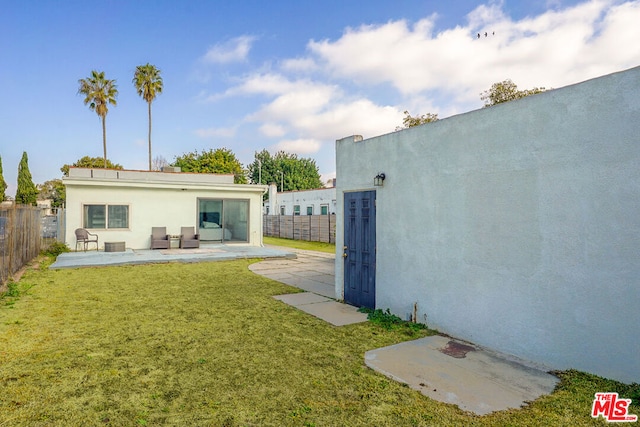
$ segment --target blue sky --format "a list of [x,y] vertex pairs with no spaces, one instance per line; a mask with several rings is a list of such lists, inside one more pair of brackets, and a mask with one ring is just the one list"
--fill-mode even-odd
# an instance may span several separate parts
[[243,164],[252,162],[255,151],[281,149],[315,159],[323,178],[335,177],[334,140],[357,133],[367,138],[393,131],[401,123],[404,109],[416,114],[436,113],[442,118],[482,107],[479,94],[496,82],[510,78],[521,88],[540,86],[555,88],[640,65],[640,0],[544,1],[490,1],[370,0],[366,2],[345,0],[299,1],[97,1],[1,1],[0,13],[0,154],[10,197],[15,195],[18,165],[23,151],[28,152],[30,169],[35,183],[61,177],[60,167],[84,156],[102,156],[101,122],[77,94],[78,81],[95,69],[118,81],[118,106],[110,108],[107,118],[107,147],[109,159],[129,169],[147,168],[147,108],[131,83],[136,65],[151,63],[161,69],[165,89],[153,104],[153,153],[171,161],[182,153],[221,147],[232,149]]

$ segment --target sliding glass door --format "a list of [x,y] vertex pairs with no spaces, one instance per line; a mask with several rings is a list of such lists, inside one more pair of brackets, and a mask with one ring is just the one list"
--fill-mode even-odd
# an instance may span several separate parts
[[249,200],[221,199],[198,199],[198,220],[200,240],[205,241],[229,241],[248,242],[248,230]]

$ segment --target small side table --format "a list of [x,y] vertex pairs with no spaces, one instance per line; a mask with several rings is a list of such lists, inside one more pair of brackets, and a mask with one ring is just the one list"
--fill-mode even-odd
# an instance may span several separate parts
[[104,252],[124,252],[125,250],[125,242],[105,242],[104,247]]
[[169,235],[170,243],[170,249],[179,248],[181,235]]

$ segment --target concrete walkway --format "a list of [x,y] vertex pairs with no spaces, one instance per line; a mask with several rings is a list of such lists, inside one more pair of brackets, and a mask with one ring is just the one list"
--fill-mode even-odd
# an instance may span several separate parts
[[[289,249],[295,253],[296,257],[287,259],[272,259],[251,265],[249,269],[255,273],[298,288],[308,292],[276,296],[275,298],[336,326],[340,326],[367,321],[367,314],[358,312],[356,307],[335,301],[335,255],[326,253],[293,249]],[[286,249],[281,247],[268,246],[271,248]]]
[[330,298],[335,298],[335,255],[327,253],[272,246],[265,247],[276,250],[289,250],[296,256],[285,259],[273,259],[253,264],[248,268],[255,273],[292,286]]
[[[527,362],[464,342],[438,335],[372,350],[365,352],[365,364],[392,379],[404,383],[434,400],[457,405],[462,409],[480,415],[485,415],[492,412],[521,407],[545,394],[551,393],[558,382],[558,378]],[[358,312],[354,307],[334,301],[335,295],[334,279],[335,273],[335,255],[293,249],[297,257],[288,259],[273,259],[250,265],[253,272],[307,291],[308,292],[276,296],[275,298],[337,326],[366,321],[366,315]]]

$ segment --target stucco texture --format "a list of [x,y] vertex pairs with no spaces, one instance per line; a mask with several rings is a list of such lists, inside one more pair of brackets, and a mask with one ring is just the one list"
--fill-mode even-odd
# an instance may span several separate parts
[[[640,317],[640,67],[570,86],[363,141],[351,137],[337,140],[338,248],[342,247],[344,191],[377,189],[377,243],[376,306],[407,318],[417,302],[418,320],[453,336],[558,369],[575,368],[627,382],[640,382],[640,343],[637,333]],[[340,298],[344,284],[342,257],[336,257],[336,293]],[[387,175],[383,187],[373,187],[373,176],[382,171]]]

